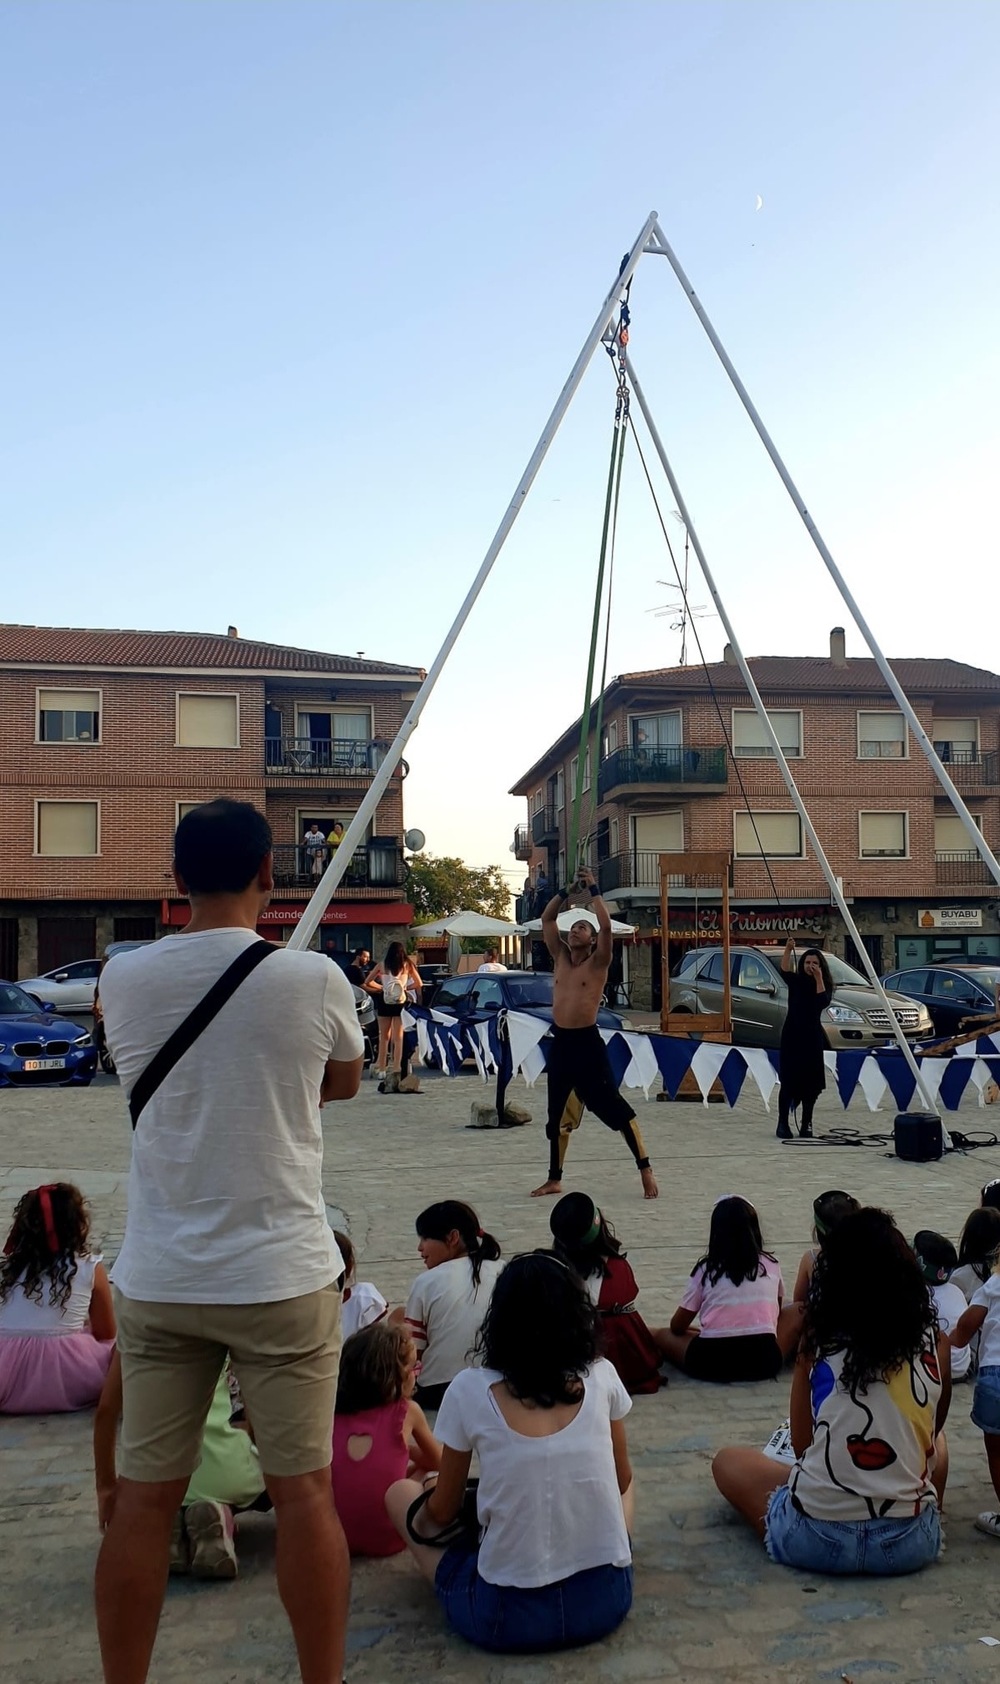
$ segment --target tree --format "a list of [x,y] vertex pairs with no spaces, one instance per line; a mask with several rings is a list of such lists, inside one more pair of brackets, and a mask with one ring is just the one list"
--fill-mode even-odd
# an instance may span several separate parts
[[410,857],[406,864],[406,894],[414,909],[414,922],[418,924],[436,921],[463,910],[473,911],[502,920],[510,919],[510,893],[500,867],[470,868],[459,859],[452,857],[438,858],[424,852]]

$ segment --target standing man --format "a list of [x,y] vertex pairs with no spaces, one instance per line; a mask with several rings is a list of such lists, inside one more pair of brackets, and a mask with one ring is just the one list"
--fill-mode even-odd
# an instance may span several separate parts
[[363,987],[371,967],[371,954],[369,950],[362,948],[353,951],[351,955],[351,961],[346,973],[349,982],[358,987]]
[[314,820],[304,835],[303,845],[307,872],[317,879],[323,875],[327,857],[327,845],[325,836]]
[[[192,909],[185,931],[109,961],[101,981],[106,1031],[133,1117],[134,1130],[125,1239],[112,1273],[124,1394],[119,1478],[96,1572],[97,1620],[106,1684],[145,1684],[166,1585],[172,1526],[199,1456],[203,1426],[227,1352],[240,1382],[277,1518],[277,1586],[293,1629],[303,1684],[341,1684],[349,1586],[349,1555],[332,1499],[329,1464],[340,1341],[340,1254],[327,1221],[322,1191],[321,1104],[355,1096],[362,1074],[362,1041],[350,985],[321,954],[260,945],[254,929],[272,890],[272,838],[266,819],[249,804],[221,799],[189,811],[175,832],[174,876]],[[165,1046],[227,973],[232,993],[166,1070]],[[264,961],[248,969],[249,949]]]
[[656,1199],[658,1189],[634,1113],[615,1083],[605,1046],[596,1022],[612,956],[611,920],[591,870],[580,868],[573,889],[589,899],[589,909],[572,924],[565,939],[560,933],[557,920],[569,898],[570,890],[557,891],[541,915],[544,941],[554,961],[553,1024],[548,1060],[548,1117],[546,1131],[550,1152],[548,1180],[532,1192],[533,1197],[560,1194],[564,1161],[570,1135],[579,1125],[585,1108],[591,1110],[606,1126],[621,1133],[639,1168],[645,1199]]
[[506,973],[508,967],[499,961],[497,949],[490,949],[485,952],[484,961],[477,967],[478,973]]

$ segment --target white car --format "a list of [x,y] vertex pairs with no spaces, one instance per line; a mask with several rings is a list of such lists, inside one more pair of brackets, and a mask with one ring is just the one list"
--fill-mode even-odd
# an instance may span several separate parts
[[20,980],[18,986],[44,1003],[51,1003],[58,1011],[89,1011],[93,1009],[95,991],[101,966],[100,959],[73,962],[37,977]]

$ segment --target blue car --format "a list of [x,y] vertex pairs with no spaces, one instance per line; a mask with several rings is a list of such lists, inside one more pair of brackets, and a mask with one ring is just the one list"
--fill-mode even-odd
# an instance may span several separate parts
[[92,1035],[78,1024],[57,1016],[16,984],[0,980],[0,1086],[71,1085],[90,1085],[97,1063],[97,1052]]

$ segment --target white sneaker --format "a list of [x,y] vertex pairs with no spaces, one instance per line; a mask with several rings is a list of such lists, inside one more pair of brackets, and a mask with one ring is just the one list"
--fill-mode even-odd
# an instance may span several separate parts
[[191,1550],[190,1569],[193,1577],[213,1579],[235,1579],[239,1573],[233,1535],[234,1531],[232,1512],[227,1505],[209,1500],[202,1500],[189,1505],[185,1511],[185,1527]]
[[1000,1540],[1000,1513],[987,1511],[978,1515],[974,1523],[976,1528],[982,1532]]

